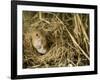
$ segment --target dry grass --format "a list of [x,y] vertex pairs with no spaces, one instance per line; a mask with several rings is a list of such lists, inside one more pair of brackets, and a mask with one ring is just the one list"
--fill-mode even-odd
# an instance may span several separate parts
[[[85,66],[90,64],[89,43],[89,15],[87,14],[68,13],[62,13],[44,12],[37,12],[27,11],[23,11],[23,68],[40,68],[57,67],[74,66]],[[43,30],[46,35],[48,43],[49,51],[44,55],[39,54],[33,46],[32,47],[31,38],[30,36],[31,32],[35,29],[39,29]]]

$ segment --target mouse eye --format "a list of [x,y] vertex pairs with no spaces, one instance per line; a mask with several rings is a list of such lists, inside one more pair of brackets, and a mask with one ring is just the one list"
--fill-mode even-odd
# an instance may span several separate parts
[[35,35],[38,36],[38,34]]
[[40,37],[40,36],[37,32],[36,35],[39,39]]

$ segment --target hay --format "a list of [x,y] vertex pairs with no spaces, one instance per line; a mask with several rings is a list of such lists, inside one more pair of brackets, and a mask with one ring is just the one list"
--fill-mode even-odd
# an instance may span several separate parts
[[[88,14],[84,14],[66,13],[61,13],[43,12],[37,12],[27,11],[23,11],[23,68],[41,68],[58,67],[64,67],[81,66],[85,66],[90,64],[89,43],[89,16]],[[47,41],[48,41],[48,45],[49,49],[47,53],[44,55],[39,54],[33,46],[31,42],[31,37],[30,35],[34,29],[38,29],[43,31],[46,35]]]

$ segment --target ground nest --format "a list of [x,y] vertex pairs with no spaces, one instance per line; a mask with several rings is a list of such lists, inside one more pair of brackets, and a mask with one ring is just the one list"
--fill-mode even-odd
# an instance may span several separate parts
[[[87,14],[68,13],[63,13],[45,12],[37,12],[27,11],[23,11],[23,68],[41,68],[58,67],[68,67],[81,66],[85,66],[90,64],[89,43],[89,15]],[[48,44],[49,49],[48,50],[46,54],[42,55],[39,53],[37,51],[33,46],[31,41],[31,37],[30,35],[34,29],[41,30],[46,34],[46,37]]]

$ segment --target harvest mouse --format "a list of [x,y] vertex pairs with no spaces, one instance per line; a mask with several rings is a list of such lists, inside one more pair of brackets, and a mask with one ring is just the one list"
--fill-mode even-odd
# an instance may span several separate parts
[[32,44],[37,51],[42,54],[45,54],[47,51],[48,45],[47,47],[47,42],[45,33],[40,30],[34,30],[31,35],[32,39]]

